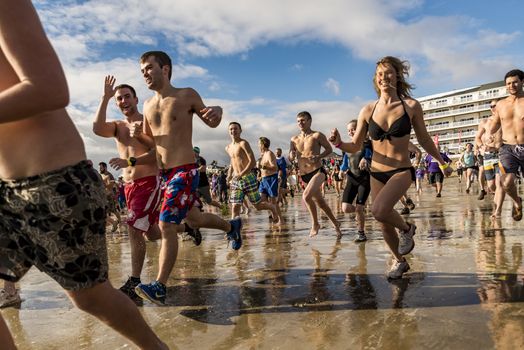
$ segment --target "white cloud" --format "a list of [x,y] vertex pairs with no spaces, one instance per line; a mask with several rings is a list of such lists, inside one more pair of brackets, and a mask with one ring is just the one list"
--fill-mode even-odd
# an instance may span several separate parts
[[408,21],[402,16],[419,8],[423,1],[387,0],[330,0],[320,6],[316,1],[289,0],[285,1],[275,0],[258,1],[254,0],[235,1],[221,0],[212,1],[184,0],[127,0],[124,15],[119,15],[122,11],[122,3],[103,0],[91,0],[80,4],[71,1],[61,2],[48,2],[39,8],[47,28],[63,57],[70,59],[90,58],[109,43],[123,43],[128,45],[145,44],[153,45],[164,39],[179,54],[194,56],[208,56],[240,54],[241,59],[247,59],[249,51],[254,47],[274,41],[318,41],[342,45],[361,59],[374,60],[387,54],[399,55],[405,58],[427,62],[429,76],[439,80],[444,79],[460,82],[484,71],[485,65],[471,65],[472,61],[482,60],[496,65],[492,69],[505,66],[505,62],[497,63],[488,48],[496,48],[514,41],[520,33],[499,33],[482,27],[478,20],[462,16],[420,16]]
[[[419,82],[436,85],[452,82],[459,86],[475,77],[498,77],[520,60],[508,53],[494,54],[498,49],[507,47],[519,37],[521,33],[499,33],[470,18],[457,16],[439,17],[422,16],[406,21],[405,16],[422,5],[422,0],[328,0],[321,5],[314,1],[292,0],[240,1],[218,0],[128,0],[124,2],[110,2],[106,0],[74,1],[50,1],[38,0],[36,4],[47,31],[63,63],[69,82],[72,103],[69,110],[84,139],[91,157],[108,158],[115,155],[114,141],[92,136],[91,123],[102,93],[103,77],[107,74],[114,74],[119,82],[125,82],[135,86],[142,101],[152,94],[145,87],[139,72],[138,57],[128,57],[124,54],[131,48],[139,52],[145,47],[162,44],[166,51],[178,54],[173,74],[176,80],[192,77],[211,80],[213,75],[206,68],[185,63],[191,57],[220,56],[238,54],[241,59],[248,59],[250,50],[270,42],[320,42],[342,46],[359,59],[371,61],[388,54],[400,56],[412,62],[413,72]],[[253,144],[263,133],[272,139],[272,144],[287,149],[290,136],[297,132],[295,116],[298,111],[307,109],[313,114],[314,122],[313,127],[327,133],[333,125],[343,129],[346,122],[356,116],[363,101],[343,102],[301,101],[293,104],[261,98],[244,101],[215,100],[225,108],[224,120],[218,129],[208,129],[200,121],[195,122],[194,143],[202,147],[204,157],[226,162],[223,146],[229,143],[225,125],[231,120],[239,120],[244,126],[244,136]],[[339,82],[330,77],[325,86],[337,96],[340,91]],[[221,91],[229,83],[212,81],[208,89],[213,92]],[[112,105],[109,112],[111,118],[121,118]],[[108,46],[112,47],[111,58],[102,58]],[[271,113],[254,112],[264,105]],[[304,67],[297,63],[290,68],[299,72]],[[120,55],[118,49],[119,45],[125,48]]]
[[300,71],[305,67],[301,64],[295,64],[291,66],[291,70],[294,71]]
[[340,83],[334,79],[333,78],[329,78],[324,84],[325,89],[326,88],[332,93],[336,96],[338,96],[340,93]]

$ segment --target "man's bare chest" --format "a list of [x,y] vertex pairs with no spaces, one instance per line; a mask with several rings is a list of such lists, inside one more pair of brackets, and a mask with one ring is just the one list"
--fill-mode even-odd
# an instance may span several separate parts
[[153,128],[160,128],[164,126],[187,122],[186,121],[193,116],[193,111],[190,105],[176,99],[167,101],[155,102],[148,106],[147,114],[148,121],[152,129]]
[[302,152],[304,151],[308,151],[313,150],[319,147],[319,144],[317,140],[314,136],[306,135],[308,136],[298,136],[295,140],[295,144],[297,149]]

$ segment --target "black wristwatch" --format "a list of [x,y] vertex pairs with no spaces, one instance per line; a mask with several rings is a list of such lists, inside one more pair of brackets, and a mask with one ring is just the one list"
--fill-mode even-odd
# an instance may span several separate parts
[[128,162],[130,166],[135,166],[137,161],[138,160],[134,157],[129,157]]

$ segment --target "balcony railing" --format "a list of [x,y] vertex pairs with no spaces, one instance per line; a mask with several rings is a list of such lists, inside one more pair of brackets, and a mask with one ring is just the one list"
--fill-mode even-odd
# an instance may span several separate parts
[[[479,101],[486,100],[503,97],[507,95],[504,87],[500,87],[493,89],[466,93],[452,97],[442,98],[436,98],[431,101],[425,101],[422,103],[425,110],[457,105],[465,103],[472,101]],[[488,90],[491,93],[487,93]]]
[[[476,117],[476,119],[461,121],[455,122],[451,122],[435,125],[433,125],[427,126],[427,131],[429,132],[454,128],[458,128],[466,126],[475,126],[479,124],[480,119]],[[414,130],[412,130],[411,134],[415,134]]]
[[439,112],[431,113],[424,115],[424,120],[428,120],[433,119],[462,114],[473,112],[484,111],[489,110],[489,104],[484,104],[486,105],[480,105],[466,108],[452,109],[453,110]]

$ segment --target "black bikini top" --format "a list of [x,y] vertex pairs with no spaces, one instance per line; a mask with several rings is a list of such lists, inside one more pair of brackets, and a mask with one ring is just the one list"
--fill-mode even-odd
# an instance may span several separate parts
[[378,102],[375,105],[372,111],[368,127],[368,132],[371,139],[375,141],[380,140],[381,142],[386,139],[391,140],[391,137],[399,138],[410,134],[412,125],[410,118],[407,112],[403,100],[401,100],[404,110],[404,114],[393,122],[390,127],[388,131],[384,131],[373,119],[373,115]]

